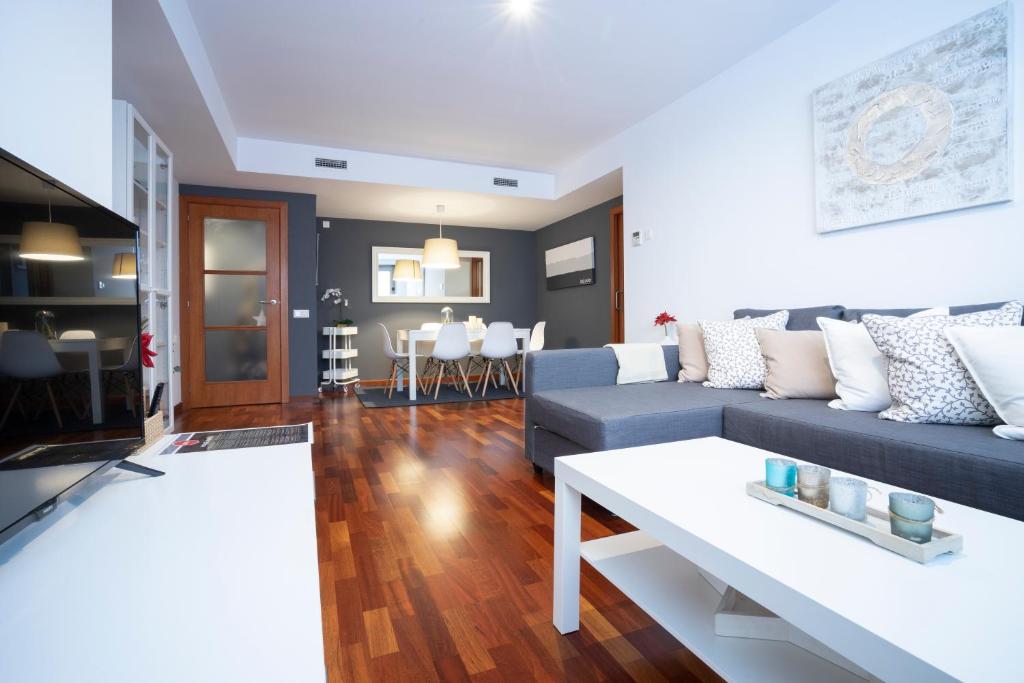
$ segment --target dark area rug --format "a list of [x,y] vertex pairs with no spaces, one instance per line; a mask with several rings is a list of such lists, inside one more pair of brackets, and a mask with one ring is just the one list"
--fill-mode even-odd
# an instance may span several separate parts
[[396,389],[390,399],[383,388],[360,388],[355,392],[364,408],[373,408],[403,407],[436,404],[496,400],[511,399],[517,397],[510,389],[489,387],[486,396],[482,397],[475,391],[473,396],[469,397],[462,393],[457,392],[449,386],[442,386],[436,400],[432,392],[428,395],[422,392],[417,392],[417,400],[410,402],[407,391],[400,392]]

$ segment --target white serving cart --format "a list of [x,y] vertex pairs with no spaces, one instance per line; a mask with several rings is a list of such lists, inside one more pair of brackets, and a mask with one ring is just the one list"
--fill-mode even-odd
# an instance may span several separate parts
[[358,369],[353,366],[353,359],[358,357],[358,350],[352,346],[352,338],[358,334],[358,328],[354,326],[339,327],[330,326],[322,328],[322,334],[328,338],[328,348],[322,351],[322,357],[328,360],[329,365],[328,369],[322,372],[321,389],[340,387],[344,393],[348,393],[350,387],[359,388],[359,382]]

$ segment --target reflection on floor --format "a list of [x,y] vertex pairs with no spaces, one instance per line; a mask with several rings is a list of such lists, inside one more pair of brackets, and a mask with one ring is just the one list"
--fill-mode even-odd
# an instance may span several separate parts
[[[354,396],[295,401],[289,405],[193,410],[180,417],[178,431],[314,422],[316,432],[313,454],[326,666],[330,681],[543,680],[657,680],[718,681],[713,673],[611,585],[584,565],[581,631],[562,638],[551,624],[553,492],[551,476],[536,477],[522,454],[522,400],[365,410]],[[594,506],[585,506],[584,539],[630,530],[629,525]]]

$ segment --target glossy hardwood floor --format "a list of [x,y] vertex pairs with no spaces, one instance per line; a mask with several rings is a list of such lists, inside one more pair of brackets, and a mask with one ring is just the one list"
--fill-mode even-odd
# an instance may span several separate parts
[[[365,410],[355,397],[325,395],[325,399],[299,401],[283,406],[198,409],[181,416],[179,430],[258,426],[313,421],[316,431],[313,459],[316,487],[316,515],[326,667],[331,681],[715,681],[715,674],[584,562],[580,632],[561,637],[551,624],[553,491],[551,475],[536,476],[523,456],[523,402],[514,400]],[[587,540],[631,529],[627,524],[595,506],[584,506],[583,534]]]

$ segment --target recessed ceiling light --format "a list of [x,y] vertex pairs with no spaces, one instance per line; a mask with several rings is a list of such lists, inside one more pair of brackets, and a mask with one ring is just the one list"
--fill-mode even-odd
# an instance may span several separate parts
[[506,0],[507,6],[507,10],[510,14],[519,18],[527,18],[532,12],[534,5],[534,0]]

